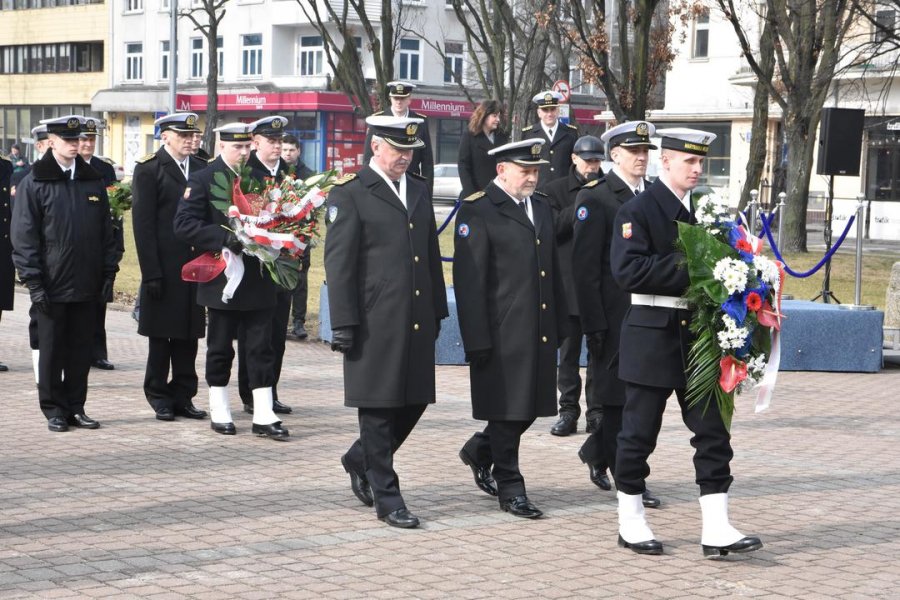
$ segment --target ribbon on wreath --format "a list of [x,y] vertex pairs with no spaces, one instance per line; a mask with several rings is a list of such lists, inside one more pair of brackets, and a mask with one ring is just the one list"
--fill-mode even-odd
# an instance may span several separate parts
[[224,273],[226,278],[226,285],[224,286],[221,299],[223,303],[227,303],[234,295],[242,280],[244,273],[244,265],[241,253],[234,253],[227,248],[222,248],[221,255],[225,263]]

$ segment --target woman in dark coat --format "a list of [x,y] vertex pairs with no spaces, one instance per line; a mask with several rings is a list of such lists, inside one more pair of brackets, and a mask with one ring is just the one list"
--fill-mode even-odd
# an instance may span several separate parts
[[496,175],[496,157],[488,155],[488,151],[503,145],[509,141],[509,136],[500,129],[504,115],[504,109],[497,100],[485,100],[480,103],[471,116],[468,127],[463,133],[459,148],[458,161],[458,171],[462,186],[461,199],[484,189]]
[[[2,220],[0,224],[0,272],[0,316],[3,310],[13,310],[15,271],[12,259],[12,247],[10,239],[11,207],[10,189],[13,170],[12,164],[7,160],[0,158],[0,216]],[[0,362],[0,372],[9,370],[6,365]]]

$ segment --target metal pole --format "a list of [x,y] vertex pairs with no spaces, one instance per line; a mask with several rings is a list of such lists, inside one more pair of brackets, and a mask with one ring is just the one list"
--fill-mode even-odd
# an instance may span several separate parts
[[778,195],[779,201],[777,206],[778,214],[778,229],[777,240],[779,251],[782,247],[783,231],[783,219],[786,203],[786,192],[780,192]]
[[864,229],[865,196],[860,194],[857,198],[858,201],[856,215],[857,223],[856,256],[856,270],[854,304],[861,305],[862,261],[862,252]]
[[758,190],[751,190],[750,193],[751,199],[749,203],[749,226],[751,235],[755,235],[756,231],[756,225],[758,206]]
[[177,73],[177,14],[178,0],[169,0],[170,6],[170,29],[169,52],[169,111],[171,115],[177,112],[176,99]]

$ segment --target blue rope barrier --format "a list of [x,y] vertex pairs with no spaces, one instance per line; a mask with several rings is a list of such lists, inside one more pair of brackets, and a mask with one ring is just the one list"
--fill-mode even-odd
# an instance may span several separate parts
[[[452,220],[459,209],[461,205],[461,200],[458,198],[453,208],[446,218],[444,222],[437,230],[437,235],[440,236]],[[453,262],[453,257],[443,257],[442,255],[441,260],[444,262]]]
[[804,272],[797,272],[789,268],[774,240],[771,232],[770,225],[775,215],[774,210],[768,218],[764,214],[760,213],[760,219],[762,224],[763,230],[777,260],[779,260],[784,266],[785,271],[792,276],[798,278],[806,278],[816,273],[834,254],[844,241],[849,232],[852,225],[855,220],[855,215],[851,216],[843,232],[835,244],[812,269]]

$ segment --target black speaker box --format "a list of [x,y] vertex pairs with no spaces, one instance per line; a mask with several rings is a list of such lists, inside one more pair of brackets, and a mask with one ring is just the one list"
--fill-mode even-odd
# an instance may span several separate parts
[[817,162],[817,174],[826,175],[859,176],[860,160],[865,110],[859,109],[824,108],[822,112],[819,136],[819,142]]

